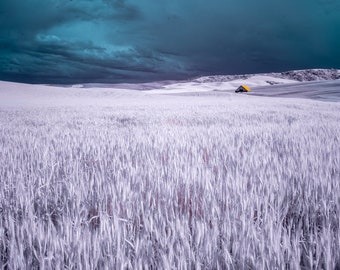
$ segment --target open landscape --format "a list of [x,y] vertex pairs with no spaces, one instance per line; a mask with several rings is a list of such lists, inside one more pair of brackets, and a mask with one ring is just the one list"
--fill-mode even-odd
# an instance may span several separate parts
[[[308,86],[300,87],[298,91],[284,79],[272,76],[268,87],[258,82],[259,77],[241,78],[235,85],[245,80],[248,84],[255,83],[250,94],[235,94],[231,79],[182,82],[134,86],[137,90],[131,90],[132,86],[79,85],[67,86],[30,85],[0,82],[0,268],[5,269],[303,269],[340,269],[340,110],[338,81],[319,82],[319,92],[308,96]],[[335,89],[329,99],[325,98],[331,86]],[[282,98],[282,91],[286,91],[291,98]],[[271,86],[276,79],[280,85]]]

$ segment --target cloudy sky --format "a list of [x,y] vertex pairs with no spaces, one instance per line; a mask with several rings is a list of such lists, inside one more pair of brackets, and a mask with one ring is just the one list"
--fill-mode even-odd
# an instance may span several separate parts
[[340,0],[334,0],[204,0],[0,0],[0,80],[7,80],[37,83],[113,82],[129,82],[186,78],[200,75],[253,73],[308,68],[340,68]]

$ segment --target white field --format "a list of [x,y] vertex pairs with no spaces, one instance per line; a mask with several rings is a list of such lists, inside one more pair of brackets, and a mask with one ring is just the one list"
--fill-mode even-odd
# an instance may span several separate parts
[[201,96],[201,89],[216,90],[216,85],[190,83],[186,86],[180,83],[172,88],[187,88],[188,95],[160,95],[169,92],[171,88],[149,92],[107,88],[68,88],[0,82],[0,266],[4,269],[222,269],[334,269],[340,265],[340,103],[295,98],[264,97],[232,93],[233,89],[223,92],[208,92]]
[[193,92],[197,93],[198,92],[223,91],[233,91],[239,87],[240,85],[244,84],[252,88],[262,86],[267,86],[270,84],[267,82],[273,82],[277,84],[283,84],[296,83],[296,81],[288,79],[277,78],[271,77],[267,75],[255,75],[250,78],[244,79],[236,79],[228,81],[217,82],[211,81],[213,82],[200,83],[199,80],[188,83],[189,82],[175,83],[167,85],[160,89],[155,89],[148,91],[148,93],[161,94],[173,94]]

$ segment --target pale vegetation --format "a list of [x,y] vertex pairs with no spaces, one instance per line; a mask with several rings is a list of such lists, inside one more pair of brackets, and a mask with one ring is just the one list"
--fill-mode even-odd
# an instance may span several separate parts
[[275,104],[265,100],[241,105],[215,102],[211,104],[190,103],[190,97],[182,97],[188,100],[187,105],[182,104],[165,106],[149,105],[91,108],[54,107],[46,108],[0,109],[0,267],[11,269],[266,269],[334,269],[340,265],[340,170],[339,105],[316,102],[310,102],[300,106],[298,101],[282,101]]

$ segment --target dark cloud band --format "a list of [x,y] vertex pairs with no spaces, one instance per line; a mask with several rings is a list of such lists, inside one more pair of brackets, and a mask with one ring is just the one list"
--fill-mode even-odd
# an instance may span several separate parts
[[274,1],[265,0],[255,1],[214,0],[209,2],[201,0],[172,1],[130,0],[42,0],[1,0],[0,5],[0,79],[33,82],[68,83],[86,81],[107,82],[140,81],[163,79],[175,79],[207,74],[222,74],[249,73],[320,67],[327,68],[340,68],[340,37],[337,32],[340,27],[340,2],[328,0]]

